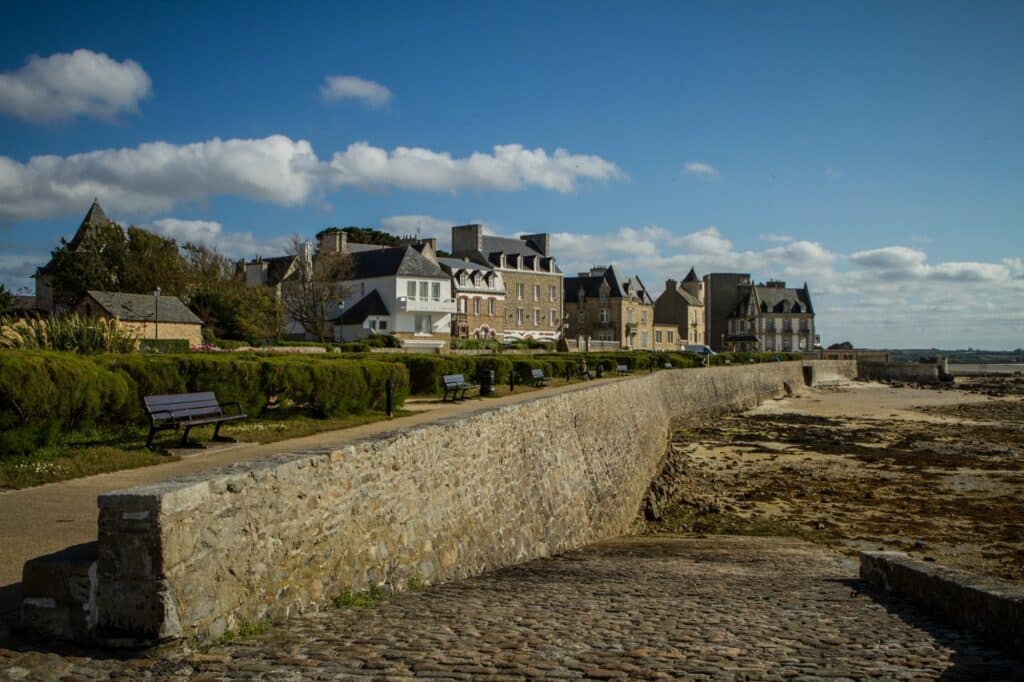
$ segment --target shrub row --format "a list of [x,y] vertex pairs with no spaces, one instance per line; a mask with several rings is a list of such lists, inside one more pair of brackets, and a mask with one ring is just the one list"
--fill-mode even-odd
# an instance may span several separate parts
[[394,384],[395,407],[400,406],[409,393],[409,373],[401,364],[366,359],[314,358],[303,356],[242,357],[192,354],[184,355],[112,355],[85,357],[68,353],[5,351],[0,352],[0,454],[23,453],[54,442],[60,434],[100,425],[111,426],[145,422],[141,397],[154,394],[213,390],[221,402],[238,401],[249,415],[257,415],[271,401],[308,409],[317,416],[330,417],[384,408],[385,384],[389,378]]

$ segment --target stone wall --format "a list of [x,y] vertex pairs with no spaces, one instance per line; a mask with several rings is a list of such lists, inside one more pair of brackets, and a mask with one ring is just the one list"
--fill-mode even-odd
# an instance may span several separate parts
[[942,377],[941,367],[935,363],[915,363],[899,364],[858,362],[858,378],[879,381],[897,381],[923,383],[939,383]]
[[580,388],[327,449],[281,455],[158,485],[100,496],[96,602],[99,640],[116,644],[146,644],[183,638],[209,640],[242,623],[324,608],[339,592],[386,584],[402,590],[413,578],[427,582],[452,580],[629,532],[664,455],[672,420],[746,408],[803,381],[800,361],[743,366],[664,371]]

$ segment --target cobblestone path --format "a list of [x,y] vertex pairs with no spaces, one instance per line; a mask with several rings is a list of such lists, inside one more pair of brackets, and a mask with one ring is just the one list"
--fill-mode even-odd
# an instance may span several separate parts
[[853,562],[798,540],[720,537],[703,538],[627,538],[422,591],[397,595],[372,608],[336,610],[299,617],[258,634],[192,654],[175,654],[159,660],[119,660],[0,649],[0,676],[15,679],[166,679],[197,680],[457,679],[514,680],[538,678],[631,679],[936,679],[1024,679],[1024,661],[1006,658],[965,634],[942,627],[906,603],[862,591]]

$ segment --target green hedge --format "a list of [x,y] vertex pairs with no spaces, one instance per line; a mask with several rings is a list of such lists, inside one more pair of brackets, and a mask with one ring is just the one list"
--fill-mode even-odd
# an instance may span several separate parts
[[140,341],[140,350],[148,352],[171,353],[180,353],[189,352],[191,347],[188,340],[184,339],[161,339],[157,340],[151,339]]
[[146,422],[141,397],[154,394],[213,390],[221,402],[238,401],[249,416],[257,416],[271,399],[306,409],[323,418],[384,408],[386,380],[393,380],[395,405],[399,408],[409,393],[409,373],[401,363],[331,357],[324,359],[301,356],[252,356],[191,354],[82,356],[69,353],[29,351],[1,351],[0,356],[0,454],[21,454],[54,442],[60,434],[100,425],[109,426]]

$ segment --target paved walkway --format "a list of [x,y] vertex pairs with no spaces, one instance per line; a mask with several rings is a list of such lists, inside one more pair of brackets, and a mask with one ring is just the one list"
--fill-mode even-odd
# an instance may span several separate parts
[[904,602],[862,591],[853,562],[821,548],[791,539],[716,537],[704,538],[657,537],[622,539],[415,593],[400,594],[370,609],[332,610],[297,618],[260,633],[192,655],[180,654],[157,660],[108,660],[34,652],[0,651],[0,678],[56,679],[65,674],[87,679],[269,680],[460,679],[486,680],[559,679],[980,679],[1024,679],[1024,661],[1009,658],[960,633],[941,626]]
[[265,445],[250,445],[199,453],[176,462],[104,474],[14,491],[0,492],[0,629],[20,602],[20,586],[22,567],[27,560],[77,544],[95,541],[97,536],[97,496],[107,492],[154,483],[181,475],[195,473],[279,453],[332,446],[385,432],[408,428],[443,418],[465,415],[488,409],[582,388],[620,379],[606,378],[585,383],[579,382],[537,390],[523,391],[502,397],[470,400],[458,403],[437,403],[433,409],[421,411],[402,417]]

